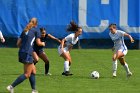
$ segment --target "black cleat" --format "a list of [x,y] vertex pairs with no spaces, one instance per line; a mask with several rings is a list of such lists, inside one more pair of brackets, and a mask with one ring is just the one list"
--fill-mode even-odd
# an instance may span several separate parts
[[68,71],[65,72],[63,72],[62,75],[69,76],[74,75]]

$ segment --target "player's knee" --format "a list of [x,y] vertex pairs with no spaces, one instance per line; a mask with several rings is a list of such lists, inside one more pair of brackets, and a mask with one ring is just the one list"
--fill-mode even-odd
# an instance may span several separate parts
[[32,74],[36,75],[36,71],[33,71]]
[[44,60],[45,63],[49,63],[49,60]]
[[121,65],[123,65],[124,67],[125,63],[125,62],[120,61]]
[[36,69],[35,69],[31,72],[34,74],[36,74]]
[[29,78],[31,74],[27,73],[25,73],[25,77],[28,78]]
[[114,61],[116,61],[116,58],[114,57],[111,59]]

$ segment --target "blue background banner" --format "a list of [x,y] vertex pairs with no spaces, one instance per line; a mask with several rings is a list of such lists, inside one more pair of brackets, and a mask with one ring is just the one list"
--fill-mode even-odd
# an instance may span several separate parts
[[71,20],[75,20],[77,24],[78,24],[83,27],[83,34],[79,37],[82,39],[96,39],[103,38],[107,39],[110,38],[108,34],[109,33],[108,26],[111,23],[116,23],[119,29],[123,30],[128,33],[132,35],[135,39],[140,40],[140,10],[139,6],[140,2],[139,0],[0,0],[0,29],[4,35],[4,36],[9,37],[19,37],[22,31],[28,22],[30,18],[34,17],[38,18],[39,23],[39,27],[45,27],[47,30],[47,32],[59,38],[62,38],[69,34],[66,30],[67,25]]

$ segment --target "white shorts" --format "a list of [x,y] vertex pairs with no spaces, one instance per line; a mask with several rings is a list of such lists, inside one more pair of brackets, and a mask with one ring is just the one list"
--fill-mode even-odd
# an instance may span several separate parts
[[[60,56],[63,52],[61,49],[60,45],[58,48],[58,52]],[[64,47],[64,52],[69,52],[67,47]]]
[[127,54],[128,50],[126,49],[120,49],[117,51],[121,51],[125,56]]

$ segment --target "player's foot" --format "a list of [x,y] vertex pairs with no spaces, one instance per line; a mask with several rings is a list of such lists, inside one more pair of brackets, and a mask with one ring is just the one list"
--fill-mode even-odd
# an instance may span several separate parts
[[128,77],[132,76],[132,72],[128,72],[127,74],[127,78]]
[[63,72],[62,75],[69,76],[74,75],[68,71],[65,72]]
[[33,93],[38,93],[38,91],[33,89],[32,92]]
[[49,73],[45,74],[47,73],[44,74],[47,76],[51,76],[53,74]]
[[7,85],[7,89],[10,93],[14,93],[14,89],[10,84],[8,87]]
[[116,72],[113,72],[112,76],[113,74],[113,78],[114,77],[118,76],[116,74]]

